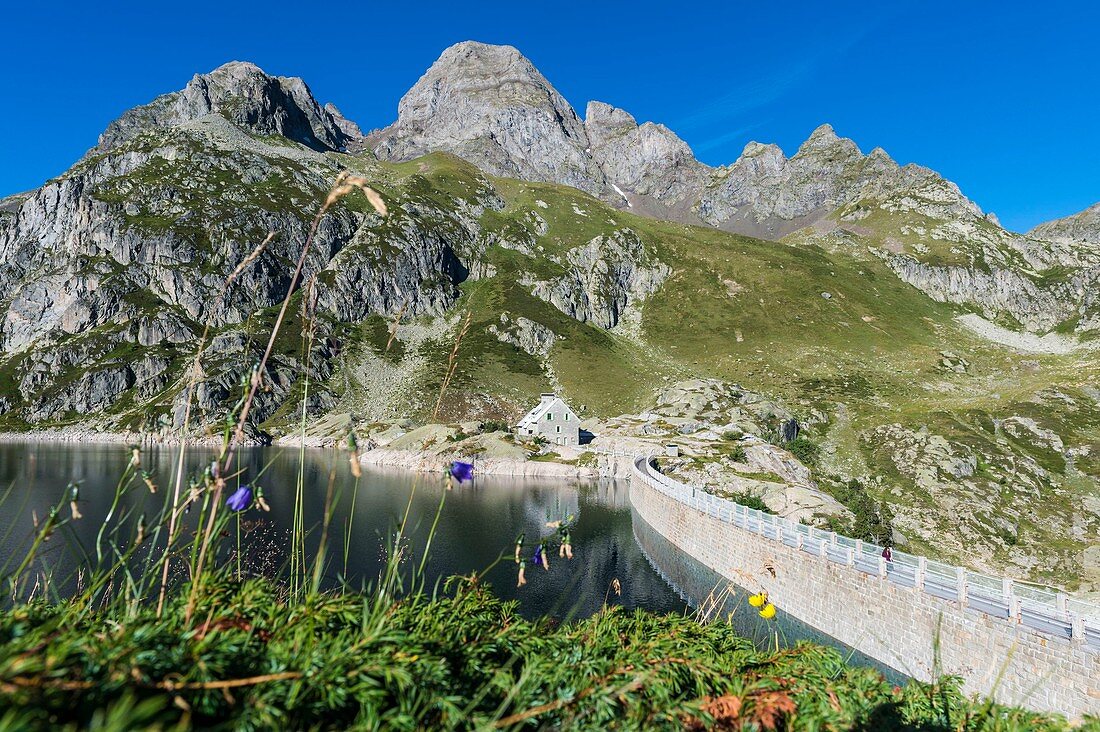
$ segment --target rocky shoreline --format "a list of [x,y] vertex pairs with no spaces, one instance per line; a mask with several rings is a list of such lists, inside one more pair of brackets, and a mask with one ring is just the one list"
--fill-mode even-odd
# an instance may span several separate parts
[[[179,435],[159,435],[152,433],[124,432],[113,432],[74,428],[64,429],[39,430],[24,432],[0,432],[0,442],[9,443],[26,442],[49,443],[83,443],[136,444],[144,446],[172,446],[182,444],[207,447],[219,447],[222,443],[222,436],[183,437]],[[257,446],[263,444],[254,440],[245,440],[242,444],[246,446]],[[281,442],[277,444],[291,444]]]
[[[363,454],[360,462],[365,466],[391,467],[422,473],[443,472],[454,458],[473,460],[477,474],[484,475],[565,479],[627,478],[630,474],[630,459],[607,455],[598,455],[599,459],[592,465],[581,466],[568,463],[500,456],[492,457],[445,455],[429,450],[376,448]],[[178,436],[163,436],[147,433],[94,431],[85,429],[63,429],[26,432],[0,432],[0,443],[36,442],[43,443],[137,444],[144,446],[174,446],[183,443],[190,446],[209,447],[221,446],[221,437],[182,438]],[[287,435],[274,440],[272,447],[299,447],[303,442],[297,435]],[[312,449],[333,449],[332,439],[306,438],[305,447]],[[245,446],[259,445],[254,441],[246,441]]]
[[[572,479],[581,478],[593,479],[603,477],[620,478],[628,476],[607,472],[593,466],[581,466],[549,461],[527,460],[509,457],[475,457],[469,458],[475,466],[475,475]],[[378,448],[364,454],[361,459],[364,465],[402,468],[413,472],[432,473],[445,471],[455,457],[445,456],[429,451]]]

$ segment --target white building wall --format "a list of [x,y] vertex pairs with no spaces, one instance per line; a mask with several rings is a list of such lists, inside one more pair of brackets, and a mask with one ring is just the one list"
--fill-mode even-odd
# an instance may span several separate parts
[[543,413],[539,414],[537,420],[532,423],[521,423],[519,432],[523,435],[532,437],[539,436],[545,439],[550,444],[566,446],[579,446],[579,420],[576,414],[559,398],[554,397]]

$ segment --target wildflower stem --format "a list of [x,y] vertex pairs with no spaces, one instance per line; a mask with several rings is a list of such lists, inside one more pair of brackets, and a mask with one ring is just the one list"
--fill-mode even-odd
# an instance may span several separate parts
[[188,386],[186,404],[180,442],[180,449],[177,461],[172,499],[173,510],[169,518],[168,535],[162,561],[163,562],[156,612],[158,618],[162,616],[167,589],[170,558],[172,547],[175,539],[176,527],[180,509],[180,496],[182,487],[186,449],[186,436],[188,432],[195,388],[199,378],[201,362],[211,324],[207,321],[193,364],[191,378]]

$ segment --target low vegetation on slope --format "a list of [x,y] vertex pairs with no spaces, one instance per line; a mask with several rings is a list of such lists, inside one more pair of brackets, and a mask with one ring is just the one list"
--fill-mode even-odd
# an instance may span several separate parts
[[284,589],[267,581],[236,582],[224,579],[206,584],[187,622],[185,586],[160,618],[148,607],[131,612],[82,610],[78,605],[33,604],[0,613],[0,729],[154,728],[275,729],[634,729],[803,730],[839,729],[951,731],[974,730],[1063,730],[1065,720],[965,698],[954,679],[894,686],[872,669],[848,666],[836,651],[808,644],[780,651],[758,651],[722,620],[703,625],[689,617],[626,611],[611,605],[587,620],[565,625],[525,620],[474,578],[454,578],[445,596],[388,602],[380,597],[347,592],[289,599]]
[[[101,529],[70,592],[58,585],[42,549],[80,517],[79,482],[68,485],[49,514],[35,518],[27,556],[5,558],[0,574],[12,602],[0,614],[0,727],[446,728],[991,729],[1062,729],[1065,721],[961,697],[954,679],[894,688],[874,671],[846,666],[838,654],[810,645],[761,653],[726,624],[607,608],[589,620],[563,626],[523,620],[474,578],[458,579],[434,598],[403,591],[401,535],[374,592],[319,592],[332,544],[328,501],[315,557],[306,556],[305,478],[299,473],[287,574],[241,582],[240,553],[222,545],[235,514],[266,505],[261,489],[244,486],[234,452],[250,430],[288,431],[291,418],[304,403],[297,436],[304,437],[312,415],[343,410],[355,417],[383,402],[410,414],[509,415],[549,382],[599,417],[638,407],[655,385],[689,374],[744,381],[785,401],[812,428],[795,450],[817,469],[852,474],[842,458],[880,466],[874,489],[910,507],[907,485],[928,490],[935,511],[919,510],[946,522],[990,503],[964,483],[940,480],[940,470],[997,484],[1007,467],[1046,479],[1029,492],[1006,491],[1003,502],[1042,518],[1060,477],[1093,469],[1089,450],[1067,454],[1065,441],[1096,433],[1084,385],[1038,392],[1032,368],[981,346],[951,323],[952,310],[917,295],[873,262],[634,218],[567,188],[491,180],[447,155],[395,166],[335,154],[313,158],[298,172],[312,186],[340,162],[371,174],[388,204],[329,195],[314,252],[299,242],[254,252],[214,223],[200,235],[162,177],[138,175],[97,203],[127,212],[138,254],[124,267],[103,263],[102,310],[58,313],[31,291],[16,296],[60,322],[59,330],[18,346],[5,364],[7,384],[30,384],[4,410],[16,421],[45,408],[43,424],[72,424],[91,414],[104,426],[179,426],[178,409],[225,430],[219,458],[191,476],[178,472],[158,493],[136,446]],[[1064,406],[992,421],[979,410],[1005,407],[965,381],[975,375],[1005,381],[1006,406],[1022,413],[1031,398],[1055,399]],[[164,501],[156,515],[134,517],[132,491],[147,489]],[[217,260],[233,271],[255,265],[244,288],[231,288],[233,273],[195,272]],[[990,440],[1005,448],[1005,462],[963,450]],[[23,339],[44,323],[25,317],[5,335]],[[302,291],[289,271],[288,261],[308,262]],[[353,474],[359,470],[356,439],[344,432]],[[938,351],[944,342],[967,348],[965,359]],[[139,363],[153,369],[158,381],[138,380]],[[944,434],[963,404],[971,416]],[[1055,430],[1038,422],[1050,413],[1065,421]],[[217,193],[237,201],[231,177]],[[164,267],[162,260],[183,253],[188,261]],[[193,507],[196,532],[180,520]],[[203,357],[189,370],[192,345]],[[220,211],[230,219],[250,205]]]

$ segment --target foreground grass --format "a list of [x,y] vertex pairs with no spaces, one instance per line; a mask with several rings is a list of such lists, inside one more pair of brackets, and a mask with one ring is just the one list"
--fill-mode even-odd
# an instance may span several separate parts
[[153,612],[85,612],[75,604],[30,604],[0,614],[0,729],[144,728],[291,729],[869,729],[964,730],[1066,729],[1062,719],[966,700],[950,677],[935,685],[892,686],[875,670],[848,666],[835,651],[807,643],[776,652],[760,652],[724,622],[701,625],[694,618],[609,608],[586,620],[568,625],[527,621],[475,580],[455,578],[443,596],[396,601],[352,592],[312,595],[294,602],[270,580],[206,582],[191,622],[184,621],[187,592],[175,595],[162,619]]

